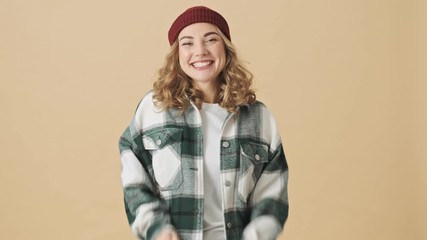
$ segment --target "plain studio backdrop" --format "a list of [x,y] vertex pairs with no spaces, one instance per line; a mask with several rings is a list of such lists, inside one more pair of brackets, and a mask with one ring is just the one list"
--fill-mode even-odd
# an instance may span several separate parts
[[289,190],[290,214],[280,239],[293,240],[361,240],[427,240],[427,151],[426,112],[427,90],[427,0],[346,0],[198,1],[31,0],[1,0],[0,5],[0,217],[0,239],[81,240],[97,240],[134,239],[125,216],[120,176],[121,169],[117,141],[130,120],[140,99],[151,87],[168,51],[167,30],[176,16],[190,6],[205,5],[219,11],[229,21],[232,39],[250,70],[254,73],[258,99],[265,103],[277,118],[290,168]]

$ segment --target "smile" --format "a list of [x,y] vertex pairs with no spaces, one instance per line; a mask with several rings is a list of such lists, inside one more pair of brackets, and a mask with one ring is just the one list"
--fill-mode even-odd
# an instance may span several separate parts
[[193,67],[198,68],[202,68],[212,64],[214,62],[212,61],[198,61],[200,62],[195,62],[191,64]]

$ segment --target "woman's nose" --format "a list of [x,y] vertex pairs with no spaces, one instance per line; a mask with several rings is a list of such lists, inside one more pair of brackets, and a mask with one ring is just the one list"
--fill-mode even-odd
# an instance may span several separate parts
[[195,54],[197,55],[204,56],[202,55],[207,55],[208,51],[207,50],[203,44],[198,44],[195,49]]

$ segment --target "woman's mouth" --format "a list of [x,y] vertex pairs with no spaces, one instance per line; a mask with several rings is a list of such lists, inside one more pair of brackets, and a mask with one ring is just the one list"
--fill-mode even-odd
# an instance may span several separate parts
[[191,64],[194,68],[198,69],[202,69],[207,68],[214,63],[212,62],[214,61],[199,61],[195,62]]

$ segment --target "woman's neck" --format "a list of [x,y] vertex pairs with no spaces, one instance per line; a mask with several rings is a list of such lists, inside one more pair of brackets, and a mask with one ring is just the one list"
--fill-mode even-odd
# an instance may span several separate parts
[[216,84],[206,84],[206,85],[199,86],[201,85],[195,86],[195,87],[203,93],[203,102],[210,103],[217,103],[218,99],[218,85]]
[[210,103],[217,103],[217,96],[216,92],[203,92],[204,95],[203,102]]

